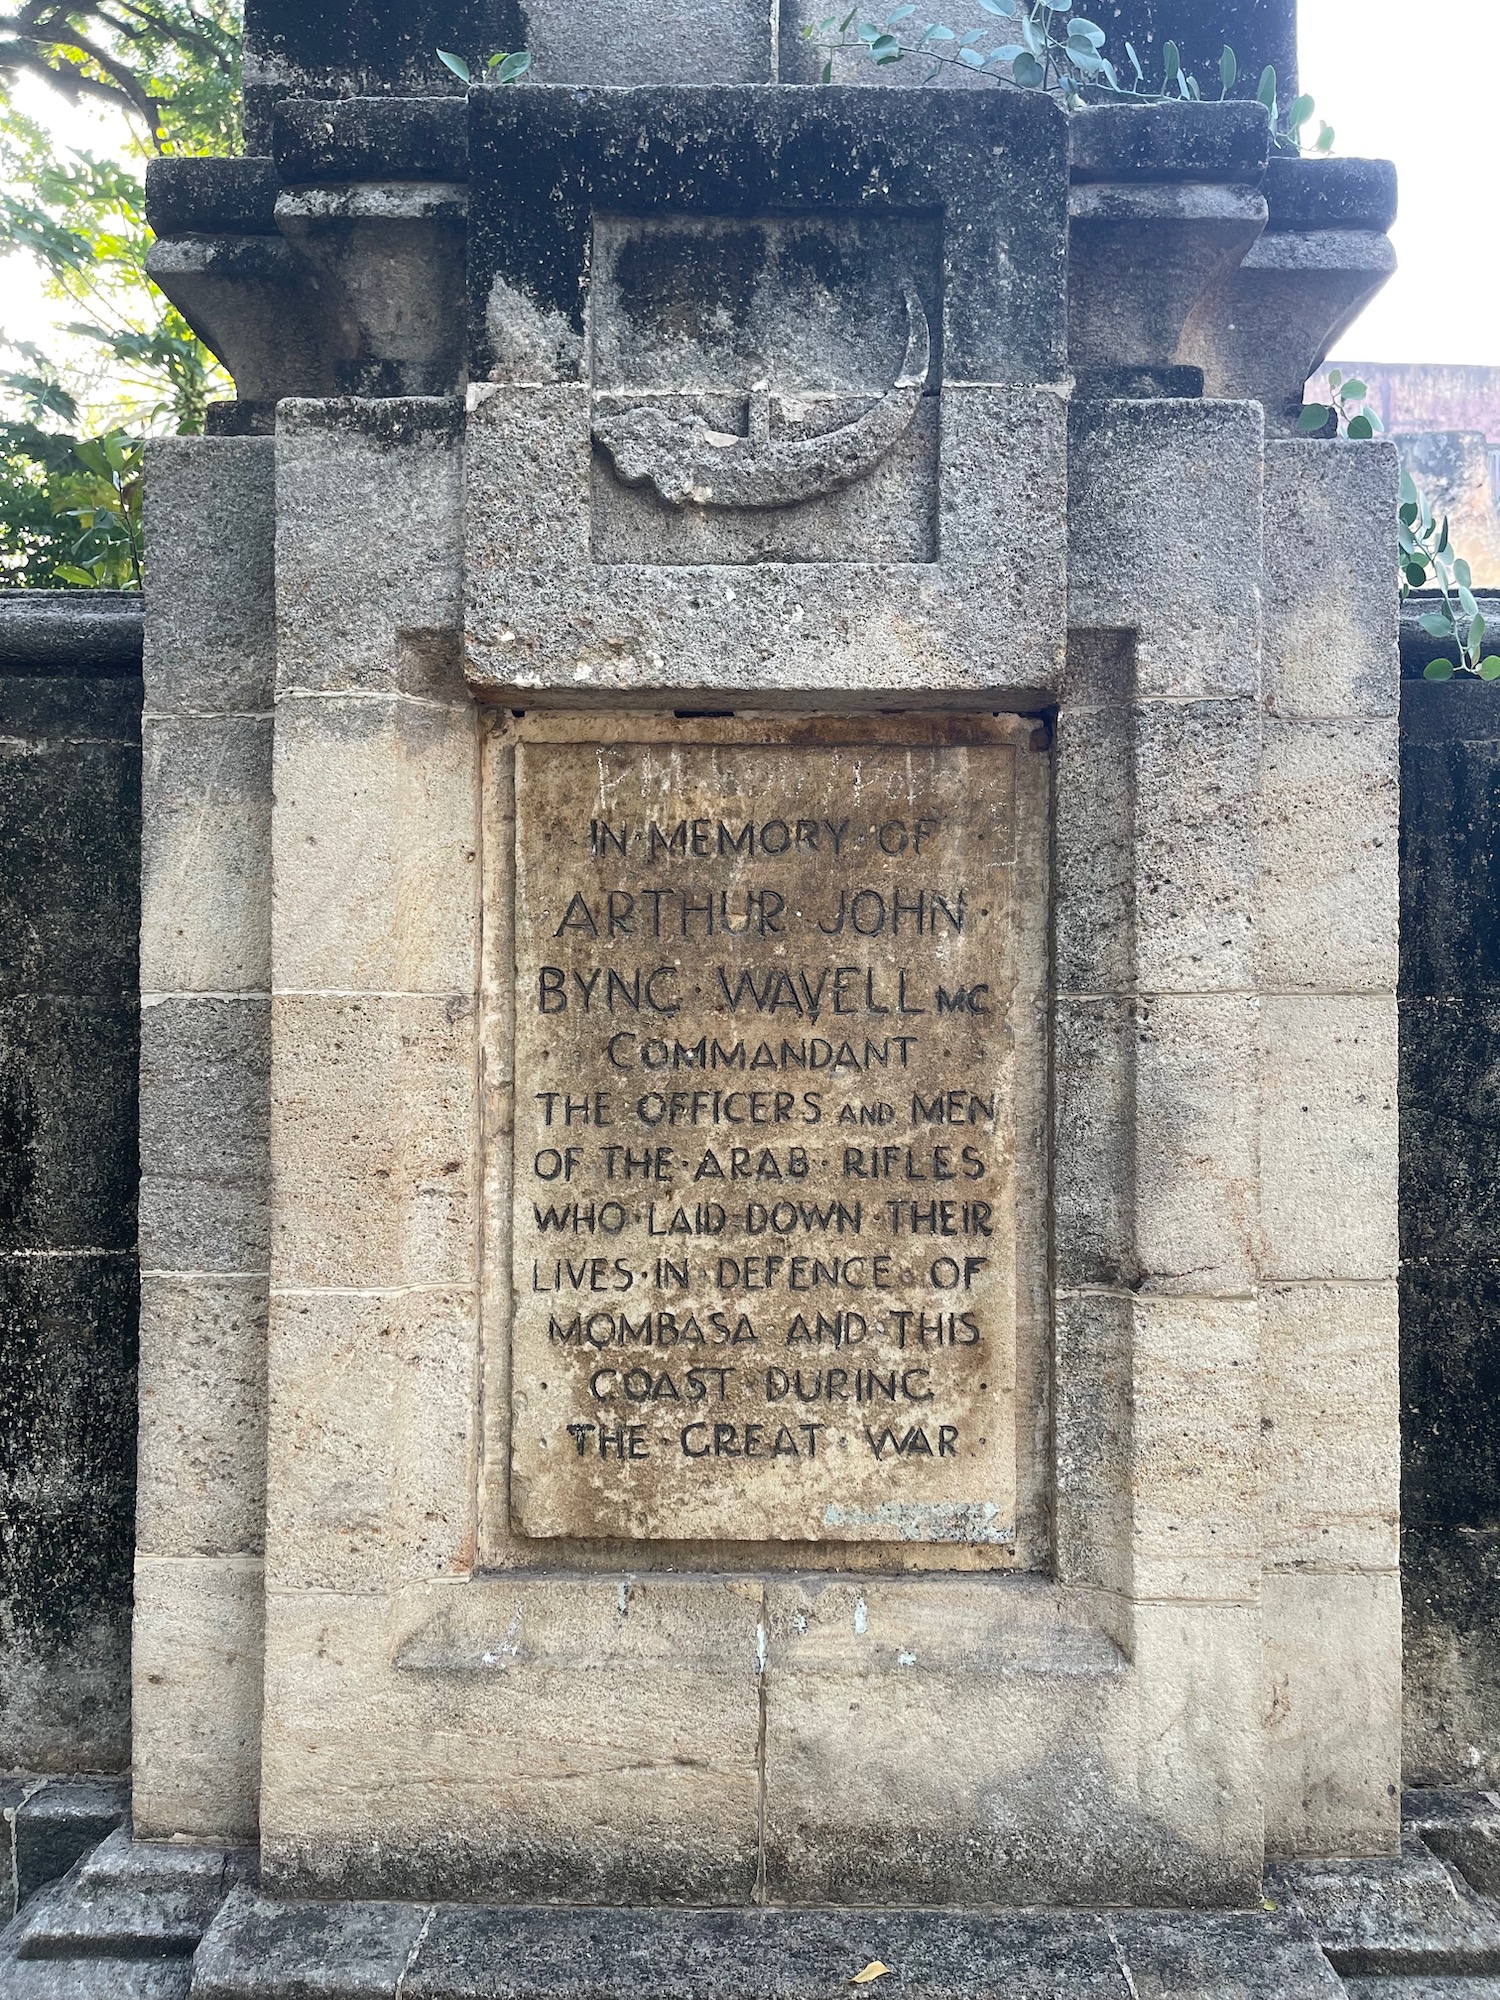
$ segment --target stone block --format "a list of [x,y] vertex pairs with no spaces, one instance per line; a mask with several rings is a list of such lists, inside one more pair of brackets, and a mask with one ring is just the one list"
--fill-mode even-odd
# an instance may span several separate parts
[[1266,1279],[1391,1279],[1396,1272],[1396,1025],[1394,999],[1266,995],[1261,1002],[1261,1272]]
[[[1137,1606],[1132,1669],[1107,1668],[1096,1632],[1074,1658],[1017,1646],[1006,1606],[1012,1583],[952,1584],[949,1595],[987,1594],[990,1646],[981,1652],[944,1637],[944,1609],[898,1583],[864,1587],[839,1578],[824,1585],[770,1584],[771,1648],[766,1707],[765,1858],[767,1892],[779,1901],[844,1904],[1045,1904],[1049,1902],[1233,1904],[1259,1877],[1257,1673],[1254,1615],[1233,1607]],[[867,1607],[862,1643],[857,1599]]]
[[1317,1283],[1263,1286],[1259,1292],[1264,1410],[1262,1451],[1265,1553],[1268,1564],[1381,1571],[1397,1566],[1400,1475],[1397,1300],[1392,1285]]
[[1133,864],[1135,984],[1142,993],[1241,992],[1250,986],[1257,853],[1254,802],[1260,779],[1259,709],[1245,701],[1142,703],[1135,720]]
[[[1416,905],[1408,908],[1401,938],[1402,990],[1415,1003],[1437,997],[1467,995],[1467,1006],[1500,993],[1500,927],[1488,920],[1500,892],[1495,801],[1500,797],[1500,710],[1478,711],[1460,683],[1407,682],[1402,693],[1401,789],[1403,865]],[[1492,691],[1476,681],[1472,690],[1481,696]]]
[[1130,1501],[1133,1451],[1133,1304],[1127,1294],[1092,1291],[1060,1297],[1055,1312],[1054,1514],[1057,1575],[1063,1585],[1125,1594],[1130,1589],[1133,1530]]
[[1397,465],[1394,445],[1387,441],[1276,440],[1266,450],[1265,690],[1272,714],[1297,718],[1392,717],[1398,712],[1399,682],[1396,552]]
[[135,1404],[136,1279],[133,1257],[121,1255],[0,1256],[0,1431],[7,1443],[0,1479],[0,1718],[0,1768],[33,1772],[119,1769],[129,1758],[128,1650]]
[[1134,2000],[1344,2000],[1344,1989],[1302,1919],[1281,1912],[1203,1913],[1116,1911],[1107,1919],[1111,1936],[1128,1974]]
[[1136,1195],[1134,1154],[1135,1070],[1139,1031],[1136,1004],[1127,998],[1107,997],[1060,1001],[1053,1016],[1055,1097],[1054,1110],[1053,1208],[1057,1278],[1062,1286],[1136,1285],[1142,1270],[1135,1238]]
[[[852,689],[865,704],[888,692],[920,705],[1046,688],[1057,679],[1062,611],[1063,432],[1061,400],[1049,388],[962,386],[945,390],[936,489],[937,563],[881,562],[855,569],[809,561],[753,562],[745,545],[709,544],[710,562],[602,563],[594,552],[589,399],[575,384],[549,380],[543,387],[490,384],[476,396],[467,445],[466,665],[473,687],[489,697],[544,687],[571,705],[587,695],[615,703],[635,693],[655,703],[663,686],[715,695],[784,693],[799,706],[847,706]],[[529,349],[516,372],[555,373],[563,364]]]
[[1406,1259],[1449,1265],[1455,1276],[1467,1264],[1472,1282],[1493,1257],[1500,1216],[1500,1155],[1496,1148],[1494,1051],[1500,1028],[1500,1006],[1486,995],[1430,1000],[1406,997],[1400,1004],[1401,1244]]
[[1260,834],[1261,866],[1256,952],[1261,987],[1275,991],[1388,992],[1395,987],[1397,969],[1398,893],[1397,851],[1399,806],[1395,731],[1387,719],[1291,723],[1271,717],[1265,725]]
[[1461,1874],[1470,1886],[1492,1897],[1500,1891],[1500,1806],[1491,1792],[1456,1789],[1410,1790],[1403,1795],[1401,1817],[1403,1830],[1416,1835],[1424,1845]]
[[1259,668],[1262,425],[1259,410],[1244,404],[1183,400],[1075,401],[1070,416],[1069,485],[1069,621],[1071,626],[1135,629],[1138,697],[1258,696]]
[[147,1003],[141,1013],[141,1261],[144,1269],[250,1272],[266,1269],[268,1251],[269,1001],[247,998],[168,997]]
[[[1135,986],[1135,708],[1124,700],[1105,701],[1100,690],[1079,686],[1076,699],[1065,699],[1058,716],[1055,741],[1056,855],[1054,906],[1056,988],[1061,995],[1127,994]],[[1074,676],[1074,660],[1070,655],[1070,681]]]
[[607,0],[582,12],[566,0],[527,0],[527,46],[532,52],[537,76],[555,84],[620,86],[768,84],[775,80],[772,43],[775,14],[768,0],[668,0],[645,10],[631,0]]
[[273,1266],[279,1287],[465,1285],[473,1282],[476,1184],[477,1054],[475,1002],[462,996],[337,996],[294,994],[275,1000],[276,1077],[273,1148],[277,1192]]
[[1256,1505],[1260,1484],[1260,1397],[1257,1312],[1253,1301],[1138,1297],[1131,1308],[1131,1420],[1128,1489],[1134,1595],[1178,1602],[1191,1599],[1253,1601],[1259,1579],[1261,1544]]
[[387,698],[331,699],[285,703],[278,717],[275,754],[278,869],[276,895],[276,981],[278,990],[474,991],[479,920],[478,763],[474,709]]
[[262,1662],[264,1639],[264,1579],[261,1561],[247,1557],[164,1558],[141,1556],[136,1563],[133,1659],[133,1824],[139,1840],[171,1840],[176,1834],[209,1841],[255,1840],[260,1764]]
[[1268,1569],[1262,1584],[1266,1671],[1269,1687],[1265,1755],[1267,1853],[1276,1856],[1393,1853],[1398,1845],[1401,1750],[1401,1613],[1399,1577],[1394,1563],[1382,1573],[1351,1574]]
[[156,1272],[141,1280],[140,1439],[137,1473],[137,1546],[142,1554],[171,1557],[261,1553],[264,1544],[266,1287],[263,1278],[204,1274],[181,1276]]
[[1256,1001],[1247,995],[1159,994],[1138,1006],[1134,1088],[1134,1253],[1145,1289],[1159,1293],[1245,1293],[1253,1283],[1258,1177],[1256,1138]]
[[[0,996],[66,994],[102,997],[133,991],[136,983],[139,882],[140,753],[137,702],[123,700],[130,683],[70,682],[81,698],[27,702],[6,697],[26,684],[7,675],[0,684]],[[49,677],[40,683],[50,697],[59,685]],[[102,692],[104,702],[83,699]]]
[[1456,1976],[1500,1972],[1500,1921],[1490,1900],[1466,1889],[1422,1842],[1407,1834],[1398,1852],[1365,1858],[1282,1861],[1267,1869],[1265,1895],[1304,1917],[1340,1976]]
[[572,1576],[445,1583],[402,1601],[324,1592],[272,1592],[267,1660],[262,1869],[271,1894],[631,1905],[661,1899],[714,1906],[749,1902],[757,1874],[759,1794],[758,1579]]
[[270,908],[271,726],[269,717],[176,715],[149,719],[144,727],[143,780],[147,805],[142,834],[141,982],[145,992],[266,993],[270,983]]
[[77,997],[55,992],[32,997],[0,998],[0,1106],[4,1107],[5,1148],[0,1155],[0,1250],[127,1250],[132,1240],[133,1185],[137,1169],[133,1114],[138,1035],[136,1006],[126,997]]
[[279,408],[277,442],[277,684],[279,694],[348,691],[404,692],[440,700],[463,700],[455,636],[461,624],[460,505],[463,405],[455,399],[392,398],[379,401],[285,401]]
[[399,1581],[467,1574],[473,1565],[478,1339],[474,1294],[427,1290],[387,1294],[283,1293],[274,1302],[270,1389],[269,1534],[271,1583],[277,1589],[379,1590]]
[[3,1839],[10,1851],[5,1887],[13,1892],[16,1907],[22,1907],[45,1886],[66,1875],[78,1860],[121,1824],[129,1808],[129,1782],[124,1779],[58,1778],[5,1781],[0,1791],[5,1796]]
[[147,452],[146,560],[153,570],[153,586],[146,603],[146,700],[149,713],[255,714],[270,708],[274,659],[273,606],[274,452],[268,438],[180,438],[152,439]]
[[198,2000],[264,2000],[264,1996],[306,1989],[309,1979],[331,2000],[395,2000],[403,1975],[411,1966],[419,1938],[425,1936],[431,1918],[423,1906],[406,1903],[293,1903],[261,1897],[252,1889],[236,1888],[225,1901],[194,1956],[193,1977]]

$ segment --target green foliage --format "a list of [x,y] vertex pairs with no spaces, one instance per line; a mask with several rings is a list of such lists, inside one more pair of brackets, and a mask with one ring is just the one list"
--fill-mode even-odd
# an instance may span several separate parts
[[1409,475],[1402,475],[1399,516],[1402,603],[1416,590],[1436,587],[1441,599],[1418,619],[1424,632],[1451,648],[1452,657],[1440,657],[1426,665],[1425,678],[1446,681],[1461,673],[1489,682],[1500,679],[1500,656],[1486,650],[1487,626],[1473,591],[1470,565],[1452,551],[1447,517],[1439,520]]
[[[984,11],[997,20],[995,29],[976,28],[961,36],[939,21],[920,22],[915,5],[899,4],[880,22],[861,19],[858,8],[809,24],[802,33],[822,54],[821,82],[831,84],[835,58],[844,51],[862,53],[879,67],[911,59],[926,65],[921,82],[932,82],[945,66],[965,68],[1002,86],[1043,91],[1076,109],[1089,101],[1203,101],[1205,92],[1197,77],[1185,70],[1177,44],[1169,39],[1162,47],[1162,84],[1149,88],[1141,60],[1130,41],[1122,44],[1128,71],[1107,53],[1107,30],[1073,10],[1073,0],[978,0]],[[1312,97],[1300,96],[1284,108],[1278,103],[1276,71],[1264,70],[1255,95],[1267,106],[1278,148],[1301,151],[1301,135],[1316,109]],[[1216,66],[1217,97],[1226,100],[1240,78],[1236,53],[1226,45]],[[1330,150],[1334,133],[1324,124],[1315,145],[1323,152]]]
[[[514,52],[495,52],[486,59],[485,68],[495,73],[491,81],[502,85],[519,82],[532,66],[532,55],[525,50]],[[440,61],[466,85],[472,82],[470,65],[463,57],[440,49],[437,53]]]
[[[0,342],[0,574],[8,584],[128,587],[140,580],[139,436],[152,431],[202,432],[208,401],[228,386],[216,361],[146,276],[145,162],[151,153],[223,153],[238,146],[239,21],[237,0],[112,0],[104,7],[64,7],[28,0],[0,15],[0,248],[24,253],[41,269],[45,294],[66,310],[58,353],[45,354],[34,345]],[[39,77],[64,97],[108,106],[123,116],[118,147],[104,153],[58,149],[50,133],[16,106],[14,86],[24,76]]]
[[1343,436],[1354,440],[1367,441],[1383,428],[1378,418],[1364,407],[1368,396],[1367,384],[1356,378],[1345,378],[1337,368],[1329,371],[1329,387],[1334,399],[1331,404],[1313,403],[1304,406],[1299,419],[1299,429],[1304,434]]

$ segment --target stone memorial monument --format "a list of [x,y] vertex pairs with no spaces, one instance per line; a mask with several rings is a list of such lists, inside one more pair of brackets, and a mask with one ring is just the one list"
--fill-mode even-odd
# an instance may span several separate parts
[[[134,1645],[134,1841],[117,1836],[112,1893],[197,1868],[195,1995],[543,1992],[589,1965],[587,1991],[830,1992],[875,1956],[939,1992],[1336,1994],[1307,1885],[1266,1892],[1266,1866],[1397,1856],[1401,1697],[1395,1291],[1396,622],[1391,447],[1295,435],[1303,382],[1390,268],[1391,175],[1377,164],[1275,157],[1256,103],[1062,106],[1021,90],[801,82],[797,10],[611,4],[302,10],[262,2],[247,23],[248,158],[155,165],[153,273],[236,377],[207,437],[156,444],[150,468],[142,994],[142,1383]],[[536,81],[461,91],[431,57],[526,40]]]

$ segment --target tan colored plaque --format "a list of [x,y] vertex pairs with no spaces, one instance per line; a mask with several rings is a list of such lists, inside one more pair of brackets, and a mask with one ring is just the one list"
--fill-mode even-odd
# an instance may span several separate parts
[[1014,752],[1006,746],[526,744],[518,749],[516,915],[517,996],[512,1499],[515,1526],[530,1536],[1010,1543],[1015,1517],[1015,1316],[1012,1066]]

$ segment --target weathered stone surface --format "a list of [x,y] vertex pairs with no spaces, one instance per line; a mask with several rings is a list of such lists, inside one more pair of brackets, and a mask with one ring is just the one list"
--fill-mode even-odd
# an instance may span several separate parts
[[1500,1970],[1500,1906],[1467,1887],[1418,1840],[1407,1834],[1398,1855],[1368,1859],[1336,1859],[1278,1864],[1267,1869],[1266,1896],[1302,1915],[1336,1970],[1356,1975],[1424,1975],[1493,1973]]
[[290,99],[278,105],[274,126],[274,160],[280,183],[290,188],[299,184],[334,185],[351,182],[431,181],[462,184],[468,176],[468,111],[465,99],[426,94],[394,98],[365,95],[342,99]]
[[164,1558],[141,1554],[136,1562],[133,1673],[137,1691],[132,1732],[134,1830],[141,1841],[171,1841],[177,1834],[208,1841],[256,1839],[260,1751],[264,1600],[263,1566],[257,1557]]
[[[525,747],[518,776],[518,1066],[530,1085],[517,1117],[513,1507],[524,1534],[1004,1542],[1014,1537],[1013,1085],[1002,1029],[1016,982],[1011,910],[1016,808],[1011,747],[920,751],[875,743],[843,749]],[[655,1356],[622,1352],[652,1328]]]
[[148,598],[145,672],[148,713],[265,714],[270,708],[273,652],[272,603],[274,516],[274,447],[261,438],[154,439],[149,448],[145,554],[157,580]]
[[1199,182],[1255,185],[1265,174],[1269,141],[1269,119],[1258,103],[1196,104],[1185,101],[1154,104],[1096,104],[1075,113],[1069,120],[1071,178],[1076,182]]
[[277,414],[277,682],[279,692],[392,690],[450,700],[461,694],[456,639],[462,618],[460,496],[463,407],[457,400],[394,398],[384,401],[283,402]]
[[1261,541],[1262,426],[1259,411],[1236,403],[1144,401],[1076,401],[1070,413],[1068,540],[1070,626],[1133,629],[1138,696],[1258,695],[1260,676],[1255,644],[1261,614],[1258,552]]
[[141,1020],[141,1157],[140,1222],[142,1264],[149,1269],[248,1272],[266,1269],[268,1217],[269,1002],[262,997],[222,998],[187,996],[156,999],[143,1008]]
[[214,1845],[139,1841],[132,1839],[129,1827],[121,1826],[101,1841],[66,1878],[40,1894],[23,1913],[16,1934],[18,1956],[22,1961],[103,1958],[133,1959],[187,1957],[192,1953],[230,1887],[255,1877],[254,1853]]
[[147,220],[156,238],[185,234],[237,233],[275,235],[275,203],[279,185],[275,161],[265,158],[182,156],[157,157],[148,162],[146,181]]
[[128,1809],[129,1787],[125,1779],[33,1778],[0,1780],[0,1918],[5,1922],[41,1888],[65,1874],[89,1850],[122,1821]]
[[173,716],[149,718],[144,727],[144,790],[150,806],[142,831],[142,979],[146,992],[266,993],[269,987],[271,726],[269,715]]
[[429,1925],[429,1912],[419,1905],[399,1903],[301,1904],[264,1899],[251,1890],[239,1887],[227,1898],[194,1957],[193,1981],[194,2000],[255,2000],[255,1996],[320,1994],[332,2000],[383,2000],[395,1994]]
[[1500,1888],[1500,1800],[1491,1792],[1425,1789],[1406,1792],[1402,1801],[1402,1825],[1452,1867],[1456,1868],[1473,1887],[1493,1897]]
[[266,1282],[263,1277],[150,1272],[141,1283],[140,1441],[137,1482],[137,1548],[153,1556],[259,1554],[264,1543]]
[[1386,232],[1396,220],[1397,188],[1395,167],[1388,161],[1348,158],[1328,159],[1277,155],[1270,160],[1262,182],[1270,213],[1267,232],[1341,230]]
[[44,591],[28,589],[0,591],[0,660],[7,675],[18,670],[55,674],[134,678],[140,668],[142,642],[142,595],[135,591]]

